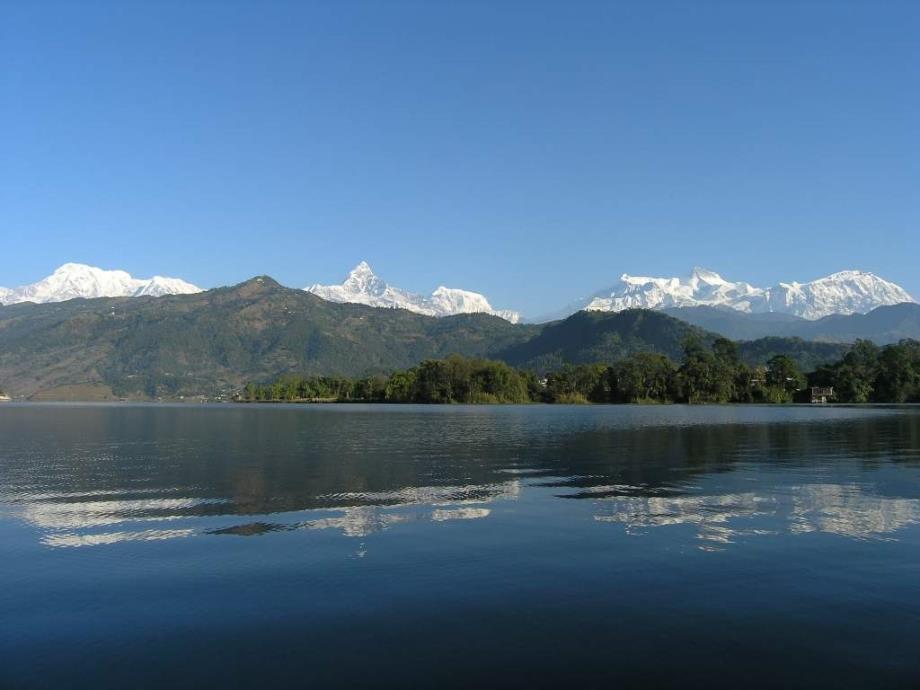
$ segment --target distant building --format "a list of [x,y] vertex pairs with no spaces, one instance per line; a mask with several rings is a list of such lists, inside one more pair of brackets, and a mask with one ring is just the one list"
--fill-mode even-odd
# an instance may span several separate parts
[[811,404],[826,404],[828,400],[834,397],[834,387],[811,387]]

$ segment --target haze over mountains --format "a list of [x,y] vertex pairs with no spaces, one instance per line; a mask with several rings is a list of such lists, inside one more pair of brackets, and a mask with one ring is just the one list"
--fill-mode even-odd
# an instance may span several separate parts
[[881,345],[895,343],[904,338],[920,339],[920,303],[902,303],[893,305],[880,306],[865,314],[832,315],[815,320],[808,320],[788,314],[773,313],[751,314],[722,307],[697,306],[661,310],[665,313],[686,322],[736,340],[750,340],[772,336],[779,337],[794,337],[812,341],[850,343],[860,339],[867,339]]

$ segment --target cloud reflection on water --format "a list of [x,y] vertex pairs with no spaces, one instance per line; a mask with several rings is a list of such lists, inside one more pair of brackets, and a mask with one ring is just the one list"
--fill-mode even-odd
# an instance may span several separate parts
[[[429,487],[413,487],[387,492],[347,492],[317,497],[338,502],[340,507],[282,513],[273,517],[291,517],[332,512],[337,514],[286,522],[258,521],[215,528],[145,529],[95,531],[119,525],[140,525],[170,520],[185,520],[205,517],[194,513],[196,508],[209,508],[205,514],[210,517],[214,506],[225,508],[218,518],[234,515],[232,499],[152,498],[139,500],[69,501],[60,493],[52,501],[17,498],[20,518],[43,532],[40,542],[51,547],[74,547],[103,545],[132,541],[150,541],[194,536],[204,534],[255,536],[271,532],[299,530],[338,530],[346,537],[364,537],[387,529],[394,525],[411,521],[441,522],[487,518],[491,511],[482,504],[500,500],[516,500],[521,491],[520,480],[512,480],[500,484]],[[410,510],[420,506],[425,506],[426,510]]]
[[788,487],[784,490],[766,495],[748,492],[717,495],[657,496],[625,496],[604,498],[597,501],[599,511],[594,517],[595,521],[622,524],[630,534],[641,534],[644,529],[683,525],[693,525],[702,548],[730,544],[743,537],[786,532],[791,534],[828,533],[856,539],[880,538],[920,521],[920,500],[884,497],[865,493],[857,484],[815,484]]
[[270,519],[218,526],[162,528],[149,525],[166,521],[224,520],[236,514],[232,500],[209,498],[148,498],[131,500],[69,501],[59,495],[53,500],[20,501],[19,517],[41,531],[41,543],[51,547],[76,547],[183,538],[204,534],[255,536],[281,531],[306,530],[335,530],[347,537],[366,537],[409,522],[445,523],[450,521],[486,519],[493,515],[492,503],[518,500],[525,491],[540,492],[540,498],[548,500],[577,497],[592,504],[594,521],[622,525],[628,534],[640,535],[653,528],[692,526],[698,547],[708,549],[723,547],[743,538],[782,533],[792,534],[827,533],[854,539],[890,538],[895,531],[920,522],[920,499],[886,497],[866,492],[859,484],[803,484],[775,487],[768,493],[742,492],[706,493],[704,487],[686,487],[684,495],[675,495],[676,487],[652,496],[656,489],[623,484],[580,487],[576,493],[549,498],[546,485],[515,480],[488,485],[428,486],[381,492],[348,492],[322,496],[323,501],[334,501],[337,506],[265,515]]

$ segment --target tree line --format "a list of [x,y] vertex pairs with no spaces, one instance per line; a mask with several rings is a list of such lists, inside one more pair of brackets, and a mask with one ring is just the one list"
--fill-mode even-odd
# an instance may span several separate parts
[[841,402],[864,403],[870,402],[895,403],[920,402],[920,342],[913,340],[902,340],[896,344],[879,347],[870,341],[860,340],[838,361],[832,364],[819,367],[809,378],[813,385],[834,387],[836,398]]
[[610,364],[567,365],[540,378],[534,371],[516,369],[502,362],[454,355],[440,360],[427,360],[414,367],[389,374],[357,378],[334,376],[286,376],[265,385],[248,384],[238,399],[251,402],[292,401],[431,403],[779,403],[810,400],[810,386],[834,387],[833,401],[852,403],[879,402],[920,402],[920,342],[908,340],[882,347],[860,340],[839,361],[822,366],[807,374],[802,372],[793,358],[783,354],[772,357],[765,365],[752,366],[741,360],[736,342],[719,337],[710,348],[694,338],[684,343],[682,361],[677,363],[661,353],[639,352]]

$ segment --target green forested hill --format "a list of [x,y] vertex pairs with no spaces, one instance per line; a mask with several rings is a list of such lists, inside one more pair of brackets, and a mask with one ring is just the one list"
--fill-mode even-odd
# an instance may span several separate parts
[[557,369],[566,363],[611,363],[635,352],[646,351],[660,352],[675,360],[680,360],[683,342],[690,336],[710,343],[715,339],[715,335],[659,312],[635,309],[614,313],[591,311],[581,311],[561,321],[546,324],[541,332],[531,339],[497,352],[498,358],[515,366],[547,371]]
[[[502,359],[510,364],[546,372],[567,363],[612,362],[638,351],[656,351],[679,361],[683,343],[689,336],[710,344],[716,335],[661,313],[636,309],[618,313],[580,312],[565,320],[545,325],[513,325],[497,317],[480,314],[435,318],[409,312],[327,302],[305,291],[286,288],[267,277],[257,277],[239,285],[196,294],[153,298],[107,298],[47,304],[20,304],[0,307],[0,384],[11,396],[88,399],[119,397],[167,397],[228,394],[249,381],[269,381],[287,373],[357,376],[408,368],[427,358],[441,358],[453,353]],[[741,353],[750,363],[761,363],[776,353],[792,354],[807,368],[838,355],[841,347],[780,338],[741,344]]]
[[26,396],[67,386],[87,384],[110,390],[117,396],[215,395],[238,387],[247,381],[268,379],[286,372],[356,375],[411,366],[421,360],[457,352],[480,356],[529,338],[537,327],[517,326],[489,315],[466,315],[435,319],[400,310],[376,309],[359,305],[330,303],[304,291],[284,288],[268,277],[258,277],[242,284],[191,295],[150,298],[118,298],[71,301],[44,305],[22,304],[0,308],[0,382],[14,394]]
[[795,360],[801,370],[807,372],[812,371],[821,365],[830,363],[839,359],[850,349],[851,345],[833,342],[807,341],[794,337],[774,337],[770,336],[748,341],[739,342],[739,353],[743,361],[750,365],[764,364],[777,355],[786,355]]
[[[658,311],[631,309],[615,313],[581,311],[562,321],[546,324],[542,331],[530,339],[496,352],[496,357],[512,365],[544,372],[556,370],[565,364],[611,363],[637,352],[658,352],[677,362],[682,359],[684,342],[693,338],[709,346],[720,336]],[[762,365],[775,355],[787,355],[793,358],[804,371],[811,371],[819,365],[839,359],[849,346],[841,343],[812,342],[792,337],[766,337],[739,343],[739,355],[749,365]]]

